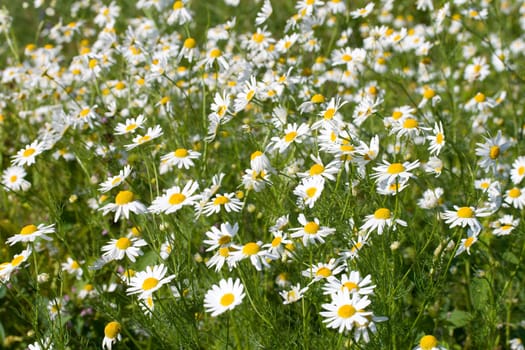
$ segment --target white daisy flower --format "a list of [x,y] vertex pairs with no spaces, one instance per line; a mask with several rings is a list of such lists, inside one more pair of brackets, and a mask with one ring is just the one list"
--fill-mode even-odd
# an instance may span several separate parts
[[504,216],[491,224],[491,227],[494,228],[493,234],[496,236],[500,236],[509,235],[519,224],[520,220],[519,218],[515,219],[512,215],[504,215]]
[[147,212],[147,208],[141,202],[134,200],[134,196],[133,192],[126,190],[121,191],[116,195],[114,203],[110,203],[98,209],[99,211],[103,211],[104,216],[111,212],[115,212],[114,222],[118,221],[121,215],[128,219],[130,211],[136,214],[142,214]]
[[513,187],[505,192],[504,201],[505,204],[513,207],[520,210],[524,208],[525,206],[525,191],[523,188]]
[[243,299],[245,296],[244,291],[244,287],[238,278],[234,281],[229,277],[228,280],[222,279],[219,284],[213,285],[211,289],[207,291],[204,300],[204,306],[207,312],[211,313],[211,317],[215,317],[229,310],[234,309],[237,305],[241,304]]
[[279,150],[279,153],[284,153],[287,148],[293,143],[301,143],[303,138],[309,133],[310,129],[307,124],[303,123],[299,126],[295,123],[287,125],[284,132],[284,136],[280,137],[277,136],[272,138],[270,143],[267,149],[274,150]]
[[105,181],[101,183],[99,187],[99,191],[103,193],[107,192],[123,183],[126,179],[131,173],[132,168],[128,165],[126,165],[119,173],[118,175],[110,177]]
[[360,295],[366,295],[373,294],[374,288],[377,286],[373,285],[370,285],[372,281],[371,276],[372,275],[368,275],[363,278],[361,278],[359,271],[350,271],[350,273],[341,275],[340,279],[332,276],[328,278],[326,283],[323,287],[323,294],[327,295],[331,295],[335,294],[339,291],[346,289],[351,293],[356,293]]
[[464,207],[454,206],[454,210],[446,210],[442,215],[442,217],[445,221],[451,228],[458,226],[464,227],[469,226],[471,230],[477,233],[481,231],[482,227],[480,223],[476,217],[479,214],[476,208],[472,207]]
[[380,236],[386,228],[389,227],[394,230],[396,229],[396,225],[407,226],[406,222],[400,219],[394,219],[391,212],[388,208],[379,208],[373,214],[365,216],[365,222],[359,229],[369,232],[376,231]]
[[126,119],[125,123],[118,123],[116,127],[115,128],[115,135],[121,135],[131,133],[135,133],[138,129],[142,128],[146,120],[146,118],[141,114],[135,118],[130,118]]
[[319,263],[310,267],[302,272],[302,276],[307,277],[313,279],[310,284],[325,279],[325,280],[340,273],[345,269],[345,265],[338,265],[338,262],[333,258],[327,263]]
[[218,248],[224,247],[230,245],[233,237],[237,234],[239,227],[237,222],[233,226],[228,222],[220,224],[220,229],[215,226],[212,226],[209,231],[205,232],[207,239],[202,242],[209,246],[205,251],[212,251]]
[[157,124],[156,126],[152,128],[150,127],[144,135],[138,135],[134,137],[131,144],[125,145],[126,150],[130,150],[159,137],[163,135],[163,131],[161,127]]
[[335,233],[335,229],[320,225],[319,220],[315,217],[313,221],[308,221],[305,216],[305,215],[301,213],[298,218],[298,222],[302,225],[302,227],[289,229],[293,232],[291,235],[292,238],[302,238],[303,245],[314,244],[317,242],[324,243],[324,238],[331,234]]
[[364,324],[367,322],[367,318],[373,313],[364,310],[371,302],[367,296],[362,297],[355,293],[349,293],[348,290],[344,289],[342,291],[338,291],[334,296],[333,294],[331,303],[322,304],[322,308],[327,311],[321,311],[320,315],[324,317],[323,323],[326,323],[328,328],[335,328],[341,333],[346,331],[350,331],[359,324]]
[[121,340],[121,334],[120,334],[122,329],[120,323],[115,321],[112,321],[107,324],[104,329],[104,336],[105,334],[102,344],[102,349],[112,350],[112,345],[117,342]]
[[31,187],[31,183],[24,179],[27,174],[23,167],[17,166],[11,166],[4,171],[2,175],[2,184],[8,189],[12,191],[20,191],[18,190],[27,191]]
[[20,233],[8,238],[6,242],[10,245],[13,245],[18,242],[33,242],[37,239],[43,239],[49,241],[53,240],[47,235],[55,232],[54,224],[48,225],[41,224],[37,226],[32,224],[24,226],[21,230]]
[[199,158],[201,154],[200,152],[194,151],[190,149],[179,148],[174,151],[162,156],[161,161],[165,163],[172,168],[174,166],[180,169],[185,168],[183,169],[188,169],[194,166],[193,160]]
[[197,182],[190,180],[182,189],[178,186],[174,186],[167,190],[165,194],[156,198],[152,203],[149,209],[150,212],[158,214],[160,213],[169,214],[176,212],[184,206],[190,205],[193,206],[200,199],[200,195],[192,195],[197,190],[199,186]]
[[283,299],[283,304],[285,305],[293,303],[298,301],[301,300],[308,289],[308,287],[302,288],[301,288],[300,284],[296,284],[298,285],[292,286],[289,290],[285,290],[280,292],[279,293]]
[[42,153],[45,149],[44,142],[40,142],[39,140],[35,140],[35,141],[28,145],[27,145],[22,149],[17,152],[12,158],[11,164],[14,166],[18,166],[31,165],[35,163],[36,156]]
[[112,239],[107,243],[101,249],[104,253],[102,256],[106,263],[115,260],[122,260],[126,255],[131,262],[135,262],[137,257],[143,255],[143,251],[139,247],[147,246],[147,242],[140,238],[134,237],[130,238],[126,237],[122,237],[118,239]]
[[263,266],[269,267],[268,259],[273,260],[277,258],[269,254],[267,250],[262,249],[262,241],[257,242],[249,242],[241,246],[237,245],[232,245],[236,250],[231,253],[231,259],[236,263],[242,260],[249,258],[251,263],[255,267],[257,271],[261,271]]
[[312,209],[315,203],[321,195],[324,189],[324,185],[325,181],[322,176],[316,176],[314,177],[304,178],[298,186],[294,189],[293,194],[298,196],[298,205],[301,207],[307,206]]
[[223,208],[227,212],[236,212],[240,211],[242,207],[242,203],[235,195],[235,193],[225,193],[223,194],[217,194],[214,199],[206,203],[203,211],[205,215],[209,216],[215,213],[219,213]]
[[510,174],[512,182],[516,185],[520,183],[523,179],[525,176],[525,156],[520,156],[513,162],[512,167]]
[[399,163],[391,163],[385,160],[384,160],[382,165],[372,168],[375,172],[371,177],[377,180],[375,182],[385,182],[389,184],[396,183],[396,182],[401,183],[407,182],[409,178],[413,178],[416,176],[411,173],[411,171],[419,167],[419,161]]
[[139,299],[145,299],[163,286],[163,285],[168,283],[176,277],[173,275],[165,276],[168,271],[166,266],[162,264],[158,265],[152,266],[147,266],[146,270],[137,272],[131,278],[128,284],[129,286],[125,292],[129,295],[138,294]]

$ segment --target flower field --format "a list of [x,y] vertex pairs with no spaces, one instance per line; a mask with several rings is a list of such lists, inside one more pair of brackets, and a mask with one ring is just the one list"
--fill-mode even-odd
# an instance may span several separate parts
[[391,0],[369,1],[325,0],[113,0],[32,0],[0,4],[0,268],[0,347],[11,349],[524,349],[525,331],[525,119],[521,93],[525,80],[525,1],[502,0]]

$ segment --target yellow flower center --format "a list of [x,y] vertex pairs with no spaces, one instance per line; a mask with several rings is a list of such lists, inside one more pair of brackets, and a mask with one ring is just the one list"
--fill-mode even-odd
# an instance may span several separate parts
[[108,323],[105,328],[104,331],[105,336],[110,339],[115,339],[117,336],[121,331],[121,326],[119,322],[113,321],[109,323]]
[[434,336],[430,335],[426,335],[422,337],[420,341],[420,346],[422,350],[430,350],[435,347],[437,346],[438,342],[436,338]]
[[434,90],[430,88],[426,88],[428,89],[425,89],[423,95],[425,99],[429,99],[433,98],[436,94]]
[[222,257],[228,257],[229,255],[229,248],[227,247],[223,247],[219,249],[219,255]]
[[224,235],[219,238],[218,243],[221,245],[227,244],[231,241],[231,237],[227,235]]
[[150,140],[151,138],[151,136],[147,135],[143,135],[145,136],[140,137],[137,142],[140,144],[141,144]]
[[250,100],[254,97],[255,93],[255,90],[250,90],[246,95],[246,100],[248,101],[252,101]]
[[113,184],[113,186],[121,182],[122,180],[120,176],[115,177],[112,181],[111,184],[112,186]]
[[508,194],[510,196],[508,197],[514,198],[518,198],[521,194],[521,192],[519,188],[515,187],[511,189]]
[[514,227],[510,225],[503,225],[501,228],[501,230],[506,231],[511,229],[512,228]]
[[438,144],[442,144],[444,140],[444,135],[442,133],[438,133],[436,136],[436,143]]
[[115,88],[118,90],[123,90],[126,86],[124,82],[119,81],[119,82],[116,83]]
[[83,291],[84,290],[88,292],[93,290],[94,288],[92,284],[87,284],[83,287]]
[[235,298],[233,294],[231,293],[227,293],[223,295],[220,300],[220,304],[225,307],[229,306],[230,305],[234,302]]
[[145,291],[150,290],[154,288],[158,285],[159,281],[159,280],[153,277],[148,277],[150,278],[145,279],[142,285],[142,289]]
[[252,153],[250,157],[251,160],[253,160],[258,157],[264,154],[260,151],[256,151]]
[[387,169],[387,172],[392,175],[401,173],[402,172],[405,170],[404,166],[400,163],[393,163],[389,165]]
[[312,235],[317,234],[318,231],[320,227],[319,226],[316,222],[311,221],[304,225],[303,229],[307,234],[311,234]]
[[312,176],[319,175],[323,173],[325,169],[323,165],[321,164],[314,164],[310,169],[309,173],[311,177]]
[[258,244],[253,242],[252,242],[245,244],[242,249],[242,253],[249,256],[257,254],[259,252],[260,248]]
[[497,159],[500,153],[500,147],[495,145],[496,146],[492,146],[489,151],[489,157],[492,159]]
[[394,111],[392,114],[392,118],[395,120],[399,120],[403,115],[404,114],[400,111]]
[[77,261],[72,261],[70,265],[70,268],[75,270],[79,268],[80,268],[80,266]]
[[467,207],[462,207],[457,210],[457,216],[460,218],[471,218],[474,216],[474,212],[471,208]]
[[252,40],[257,43],[259,44],[263,42],[265,38],[264,34],[260,33],[254,33],[252,37]]
[[22,155],[24,156],[22,157],[28,157],[34,154],[37,151],[33,148],[29,148],[25,150]]
[[121,250],[125,250],[129,248],[132,244],[130,239],[126,237],[120,237],[115,244],[116,247]]
[[477,103],[481,103],[485,101],[486,100],[486,96],[483,93],[479,92],[475,95],[475,97],[474,98]]
[[334,117],[336,110],[333,108],[328,108],[324,113],[324,119],[330,120]]
[[342,57],[342,60],[346,62],[348,62],[352,61],[352,56],[348,54],[344,54]]
[[88,63],[88,67],[91,69],[93,69],[97,66],[98,62],[96,59],[90,59]]
[[403,128],[407,129],[411,129],[419,127],[418,126],[418,121],[412,118],[408,118],[404,121],[403,126]]
[[321,94],[316,94],[312,96],[311,101],[313,103],[318,103],[316,104],[324,102],[325,100],[324,96]]
[[180,158],[184,158],[188,156],[188,150],[183,148],[178,148],[180,149],[176,149],[174,153],[175,157]]
[[216,58],[220,57],[222,53],[219,49],[216,48],[210,51],[210,57],[212,58]]
[[520,176],[525,174],[525,168],[524,166],[520,166],[517,171]]
[[184,42],[183,46],[188,49],[191,49],[195,47],[196,45],[196,41],[192,38],[187,38]]
[[327,278],[332,275],[332,273],[330,269],[326,267],[322,266],[324,267],[319,268],[316,273],[316,276],[320,277]]
[[385,220],[390,219],[391,215],[391,213],[389,209],[385,208],[379,208],[381,209],[377,209],[374,213],[374,218],[376,219]]
[[129,132],[137,128],[137,124],[133,123],[131,125],[130,123],[127,127],[126,125],[125,131],[128,132]]
[[342,318],[348,318],[352,316],[356,313],[356,310],[352,305],[346,304],[338,308],[338,316]]
[[284,138],[285,142],[289,143],[293,141],[297,136],[297,132],[293,131],[292,131],[288,133],[287,133]]
[[11,264],[11,265],[15,267],[19,265],[24,259],[24,256],[22,255],[20,255],[12,259]]
[[130,203],[133,199],[134,196],[132,192],[130,191],[124,190],[126,191],[120,191],[117,195],[115,199],[115,204],[120,205],[124,205]]
[[359,290],[359,288],[357,284],[353,282],[349,281],[348,281],[343,284],[343,288],[349,289],[348,290],[348,291]]
[[32,225],[27,225],[22,228],[20,232],[21,235],[28,235],[32,234],[38,230],[37,226],[30,224]]
[[180,193],[175,193],[170,196],[169,201],[170,205],[177,205],[183,202],[186,198],[186,197],[184,194]]
[[305,191],[307,196],[307,197],[312,198],[314,197],[317,191],[317,188],[316,187],[313,187],[309,188]]
[[275,237],[272,241],[271,243],[272,247],[276,247],[280,245],[282,241],[282,237]]
[[183,8],[184,8],[184,3],[181,1],[177,1],[175,2],[174,2],[173,6],[173,10],[179,10]]
[[223,205],[231,201],[230,200],[228,197],[224,196],[218,196],[218,197],[214,199],[214,205]]
[[17,181],[18,177],[16,175],[12,175],[9,179],[11,183],[12,182],[13,183]]

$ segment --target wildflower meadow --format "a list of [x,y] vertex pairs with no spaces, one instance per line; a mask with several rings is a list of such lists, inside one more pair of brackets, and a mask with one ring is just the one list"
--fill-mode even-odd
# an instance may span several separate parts
[[524,349],[525,331],[525,113],[522,93],[525,86],[525,0],[211,0],[6,0],[0,2],[0,343],[2,349],[389,349],[430,350],[457,349]]

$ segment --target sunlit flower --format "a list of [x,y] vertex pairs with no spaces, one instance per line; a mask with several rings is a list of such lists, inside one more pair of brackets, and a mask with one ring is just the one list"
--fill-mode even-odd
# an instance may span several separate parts
[[148,210],[153,213],[160,214],[158,213],[170,214],[176,212],[184,206],[194,206],[200,198],[200,195],[193,195],[199,186],[197,182],[190,180],[186,184],[182,190],[180,186],[174,186],[167,190],[166,193],[154,199]]
[[343,265],[339,265],[336,259],[330,259],[329,263],[320,263],[310,266],[307,270],[302,271],[302,275],[309,278],[312,278],[312,283],[322,280],[326,280],[333,276],[337,275],[344,270],[345,266]]
[[350,271],[350,273],[341,275],[340,279],[332,276],[328,278],[326,283],[323,287],[323,294],[333,295],[342,290],[347,289],[351,293],[356,293],[362,295],[368,295],[373,293],[375,285],[370,285],[372,281],[371,276],[372,275],[368,275],[363,278],[361,278],[359,271]]
[[188,169],[194,166],[194,159],[198,159],[202,153],[189,149],[183,148],[179,148],[174,151],[162,156],[161,161],[167,166],[172,167],[174,166],[180,169],[185,168],[183,169]]
[[33,242],[37,239],[43,239],[49,241],[53,239],[47,235],[55,232],[54,224],[48,225],[41,224],[37,226],[32,224],[30,224],[25,226],[21,229],[20,233],[8,238],[6,242],[10,245],[13,245],[18,242]]
[[182,1],[178,0],[173,3],[172,7],[172,11],[167,19],[167,24],[171,25],[175,24],[182,25],[191,21],[192,19],[192,12],[185,6],[187,2],[186,0]]
[[146,118],[141,114],[135,118],[130,118],[126,119],[125,123],[118,123],[116,127],[115,128],[115,135],[121,135],[131,133],[135,133],[138,129],[142,128],[146,120]]
[[115,260],[122,260],[126,255],[131,262],[135,262],[137,257],[143,255],[143,253],[140,247],[147,246],[147,242],[140,238],[134,237],[130,238],[126,237],[121,237],[117,239],[112,239],[105,245],[101,249],[104,253],[101,257],[107,262]]
[[519,224],[520,220],[519,218],[515,219],[512,215],[505,215],[493,223],[491,223],[491,227],[494,228],[493,233],[496,236],[502,236],[509,235]]
[[445,219],[445,223],[449,224],[450,228],[458,226],[464,227],[469,226],[472,231],[479,233],[482,227],[480,223],[476,217],[477,213],[475,207],[464,207],[454,206],[454,210],[447,210],[441,215]]
[[510,174],[512,182],[517,185],[518,184],[522,181],[525,176],[525,156],[520,156],[514,161],[512,165],[512,169]]
[[301,288],[300,284],[296,284],[298,285],[292,286],[289,290],[285,290],[280,292],[279,293],[283,299],[283,303],[284,305],[293,303],[298,301],[301,300],[308,289],[308,287]]
[[385,160],[384,160],[382,165],[377,166],[372,169],[376,172],[370,177],[375,178],[377,182],[385,182],[389,184],[396,183],[396,182],[401,183],[407,182],[409,178],[413,178],[416,176],[410,172],[420,166],[419,161],[399,163],[391,163]]
[[325,243],[324,238],[331,234],[335,233],[335,229],[320,225],[319,219],[315,218],[311,221],[307,220],[304,214],[301,213],[298,218],[298,222],[303,226],[296,228],[291,228],[290,231],[292,231],[291,238],[302,238],[303,244],[306,246],[313,243],[314,244],[318,242]]
[[129,295],[138,294],[139,299],[145,299],[150,296],[156,291],[160,289],[163,285],[168,283],[176,277],[173,275],[165,276],[168,271],[166,266],[162,264],[158,265],[152,266],[147,266],[145,271],[136,272],[134,276],[131,277],[126,292]]
[[396,229],[396,225],[407,226],[407,224],[404,220],[394,218],[391,211],[387,208],[379,208],[372,214],[366,216],[364,224],[359,228],[368,232],[377,231],[380,236],[386,228],[391,228],[394,230]]
[[36,157],[40,154],[45,150],[44,143],[38,140],[36,140],[29,145],[26,145],[23,149],[19,150],[16,155],[12,157],[11,165],[16,166],[31,165],[35,163]]
[[8,189],[14,191],[20,191],[18,190],[27,191],[31,187],[31,183],[24,178],[27,174],[24,168],[19,166],[11,166],[4,171],[2,175],[2,184]]
[[525,206],[525,190],[522,188],[517,187],[513,187],[505,192],[504,203],[509,205],[515,208],[520,210],[524,208]]
[[236,212],[240,211],[242,207],[242,203],[235,195],[235,193],[226,193],[222,194],[217,194],[214,199],[207,202],[205,206],[203,211],[205,215],[209,216],[215,213],[219,213],[222,209],[228,212]]
[[326,323],[328,328],[336,328],[341,334],[345,331],[350,331],[357,325],[367,323],[367,317],[373,313],[364,310],[371,302],[367,296],[362,297],[355,293],[349,293],[348,289],[344,289],[331,296],[333,297],[331,303],[322,304],[322,308],[326,311],[321,311],[320,315],[324,317],[323,323]]
[[121,340],[121,333],[122,329],[120,323],[116,321],[112,321],[107,324],[104,329],[104,336],[105,334],[102,344],[102,349],[105,349],[112,350],[112,345],[117,342]]
[[130,211],[136,214],[141,214],[147,212],[147,208],[140,201],[134,200],[134,193],[125,189],[124,191],[121,191],[116,195],[114,203],[110,203],[98,209],[102,211],[104,216],[111,212],[115,212],[114,222],[117,222],[122,215],[128,220]]
[[99,191],[103,193],[107,192],[123,183],[131,173],[132,168],[128,165],[126,165],[119,173],[118,175],[110,177],[105,181],[100,184]]
[[312,209],[314,205],[323,192],[325,180],[322,176],[316,176],[312,177],[304,178],[298,186],[294,189],[293,194],[298,196],[298,203],[300,207],[306,206]]
[[489,138],[485,137],[485,143],[477,143],[476,151],[476,155],[482,157],[478,162],[480,167],[487,172],[491,171],[495,173],[497,169],[497,162],[500,158],[503,153],[511,146],[511,143],[505,139],[502,135],[501,130],[499,130],[495,138]]
[[238,223],[235,223],[233,226],[228,222],[220,224],[220,229],[215,226],[212,226],[209,231],[205,233],[207,238],[202,242],[209,247],[205,251],[212,251],[218,248],[226,247],[231,245],[232,239],[237,233],[239,228]]
[[242,301],[245,296],[243,284],[237,278],[234,282],[232,278],[228,278],[228,280],[222,279],[219,284],[213,285],[211,289],[207,291],[204,300],[204,306],[207,312],[211,313],[211,317],[215,317],[229,310],[231,310],[242,303]]

